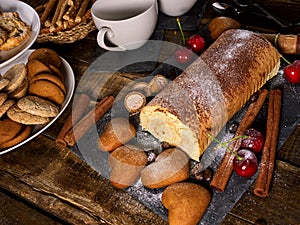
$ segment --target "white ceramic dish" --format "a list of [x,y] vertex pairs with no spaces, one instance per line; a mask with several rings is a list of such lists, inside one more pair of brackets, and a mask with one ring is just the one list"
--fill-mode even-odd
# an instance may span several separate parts
[[[15,149],[28,142],[43,132],[53,124],[63,112],[66,108],[70,102],[71,99],[74,92],[75,84],[75,79],[73,71],[71,67],[68,62],[64,59],[62,57],[62,64],[61,68],[60,68],[65,77],[65,84],[67,91],[66,97],[61,109],[58,115],[54,118],[47,124],[43,126],[35,126],[32,133],[27,139],[20,143],[10,148],[6,149],[0,150],[0,155],[11,151]],[[0,73],[3,74],[12,66],[18,63],[27,63],[27,60],[29,56],[34,50],[27,50],[22,56],[17,59],[11,64],[0,69]]]
[[22,55],[25,51],[29,49],[31,45],[35,42],[40,31],[40,21],[39,17],[37,13],[32,7],[25,3],[20,1],[12,0],[0,0],[0,10],[4,12],[7,11],[14,11],[18,12],[22,20],[31,26],[31,30],[32,30],[30,37],[23,43],[19,46],[11,50],[7,51],[0,51],[0,68],[1,68],[7,65]]

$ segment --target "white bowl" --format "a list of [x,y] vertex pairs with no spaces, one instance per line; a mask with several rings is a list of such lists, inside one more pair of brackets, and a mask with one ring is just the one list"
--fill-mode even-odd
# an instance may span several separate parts
[[14,0],[0,0],[0,9],[2,12],[11,11],[15,11],[19,13],[21,19],[25,22],[31,26],[31,30],[32,30],[30,37],[23,43],[19,46],[15,48],[8,51],[0,51],[0,68],[1,68],[7,65],[22,55],[26,50],[30,48],[33,43],[35,42],[40,31],[40,19],[37,13],[32,7],[25,3],[20,1]]
[[[13,150],[23,145],[31,140],[36,137],[47,129],[57,120],[67,107],[70,102],[72,97],[74,93],[75,85],[75,79],[73,71],[71,67],[67,61],[63,58],[61,57],[62,60],[61,71],[64,75],[65,80],[64,81],[67,91],[65,99],[63,103],[60,111],[58,115],[45,125],[40,125],[42,126],[37,125],[33,127],[33,129],[32,133],[28,138],[16,145],[6,149],[0,149],[0,155],[4,154]],[[26,63],[28,62],[28,58],[30,54],[35,50],[31,49],[30,50],[26,50],[24,54],[9,65],[6,66],[2,68],[0,68],[0,73],[3,74],[12,66],[15,64],[22,63]]]

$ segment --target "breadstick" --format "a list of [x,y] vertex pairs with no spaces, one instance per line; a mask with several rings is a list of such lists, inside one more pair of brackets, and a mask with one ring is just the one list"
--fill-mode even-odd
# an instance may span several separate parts
[[69,6],[74,6],[74,1],[72,0],[68,0],[67,3]]
[[91,9],[88,9],[84,15],[83,18],[83,20],[85,20],[89,18],[92,18]]
[[48,4],[47,4],[45,9],[40,19],[41,24],[45,24],[44,23],[48,18],[48,17],[52,11],[56,4],[58,0],[49,0]]
[[75,13],[79,7],[81,2],[81,0],[75,0],[75,4],[73,1],[73,3],[69,8],[68,10],[63,17],[63,19],[68,21],[71,22],[68,20],[73,19],[74,19],[75,15]]
[[68,21],[63,21],[63,25],[64,29],[67,29],[69,26],[70,25]]
[[51,26],[51,22],[48,18],[44,23],[44,26],[48,28]]
[[82,18],[86,11],[87,6],[89,2],[89,0],[83,0],[83,1],[80,8],[79,9],[79,10],[75,18],[75,22],[78,23],[80,23],[82,20]]
[[68,0],[64,0],[64,1],[59,11],[59,13],[56,23],[57,26],[61,26],[63,25],[63,21],[61,20],[63,20],[63,16],[66,11],[66,9],[68,5]]
[[37,13],[41,13],[45,10],[45,6],[43,5],[39,5],[41,6],[37,6],[35,9]]
[[65,0],[59,0],[59,1],[56,8],[54,15],[51,21],[50,32],[53,32],[55,30],[56,26],[56,22],[57,22],[60,11]]
[[49,5],[49,2],[47,2],[42,5],[36,7],[35,9],[38,13],[42,13],[45,9],[47,6],[48,3]]
[[42,28],[40,31],[40,34],[45,34],[50,33],[50,29],[48,27],[44,27],[46,28]]

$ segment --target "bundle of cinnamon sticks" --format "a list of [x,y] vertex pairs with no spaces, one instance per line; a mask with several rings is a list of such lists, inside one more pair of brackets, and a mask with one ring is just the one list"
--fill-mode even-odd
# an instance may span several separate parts
[[41,29],[40,34],[50,33],[55,33],[59,31],[63,31],[68,30],[74,27],[78,24],[92,18],[90,10],[92,4],[93,4],[94,0],[50,0],[44,4],[37,7],[35,9],[38,13],[40,17],[41,25]]
[[97,121],[101,119],[104,114],[112,107],[114,100],[114,96],[109,96],[105,97],[100,101],[96,103],[96,105],[85,114],[85,113],[89,107],[90,102],[90,98],[85,94],[81,94],[78,98],[73,105],[72,111],[69,115],[65,123],[55,141],[58,146],[63,147],[70,146],[74,146],[79,139],[82,138],[91,127],[96,124]]
[[[277,142],[279,129],[281,106],[281,97],[282,93],[280,89],[272,89],[270,92],[264,89],[258,92],[259,95],[257,100],[251,103],[235,134],[235,137],[239,136],[244,134],[246,130],[251,126],[258,114],[266,99],[269,93],[268,111],[266,133],[266,138],[264,148],[263,148],[261,164],[257,180],[254,191],[254,194],[260,197],[264,197],[268,196],[271,181],[275,162],[275,155],[277,147]],[[225,153],[225,154],[216,172],[210,185],[218,191],[223,192],[225,189],[233,170],[233,163],[234,155],[229,151]],[[232,151],[237,152],[241,144],[241,139],[237,139],[236,141],[232,142],[229,147]]]

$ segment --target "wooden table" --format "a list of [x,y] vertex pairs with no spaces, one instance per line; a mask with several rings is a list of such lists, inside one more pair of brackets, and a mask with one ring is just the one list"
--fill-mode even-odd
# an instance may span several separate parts
[[[69,224],[149,224],[156,225],[168,224],[163,219],[137,201],[123,190],[114,189],[109,182],[82,160],[68,148],[60,148],[55,145],[54,140],[62,127],[67,116],[71,111],[71,103],[61,117],[46,131],[28,143],[9,153],[0,156],[0,224],[11,225],[46,224],[50,225]],[[300,186],[300,123],[277,154],[275,170],[269,197],[263,199],[256,197],[253,193],[253,184],[247,191],[220,224],[242,224],[249,225],[260,219],[264,220],[269,224],[289,224],[293,225],[300,224],[300,198],[298,193]],[[69,62],[74,71],[77,82],[93,61],[95,51],[98,47],[95,39],[96,31],[89,34],[87,38],[72,44],[60,45],[35,43],[33,48],[45,46],[54,49]],[[295,21],[300,10],[300,2],[279,0],[273,1],[262,1],[257,1],[263,6],[286,19]],[[217,15],[211,8],[210,0],[200,24],[200,28],[204,27],[211,19]],[[174,30],[165,30],[165,40],[178,42],[180,36]],[[246,28],[274,32],[278,32],[275,30],[262,28],[256,24],[252,25],[250,21]],[[295,34],[300,33],[300,29],[295,29]]]

